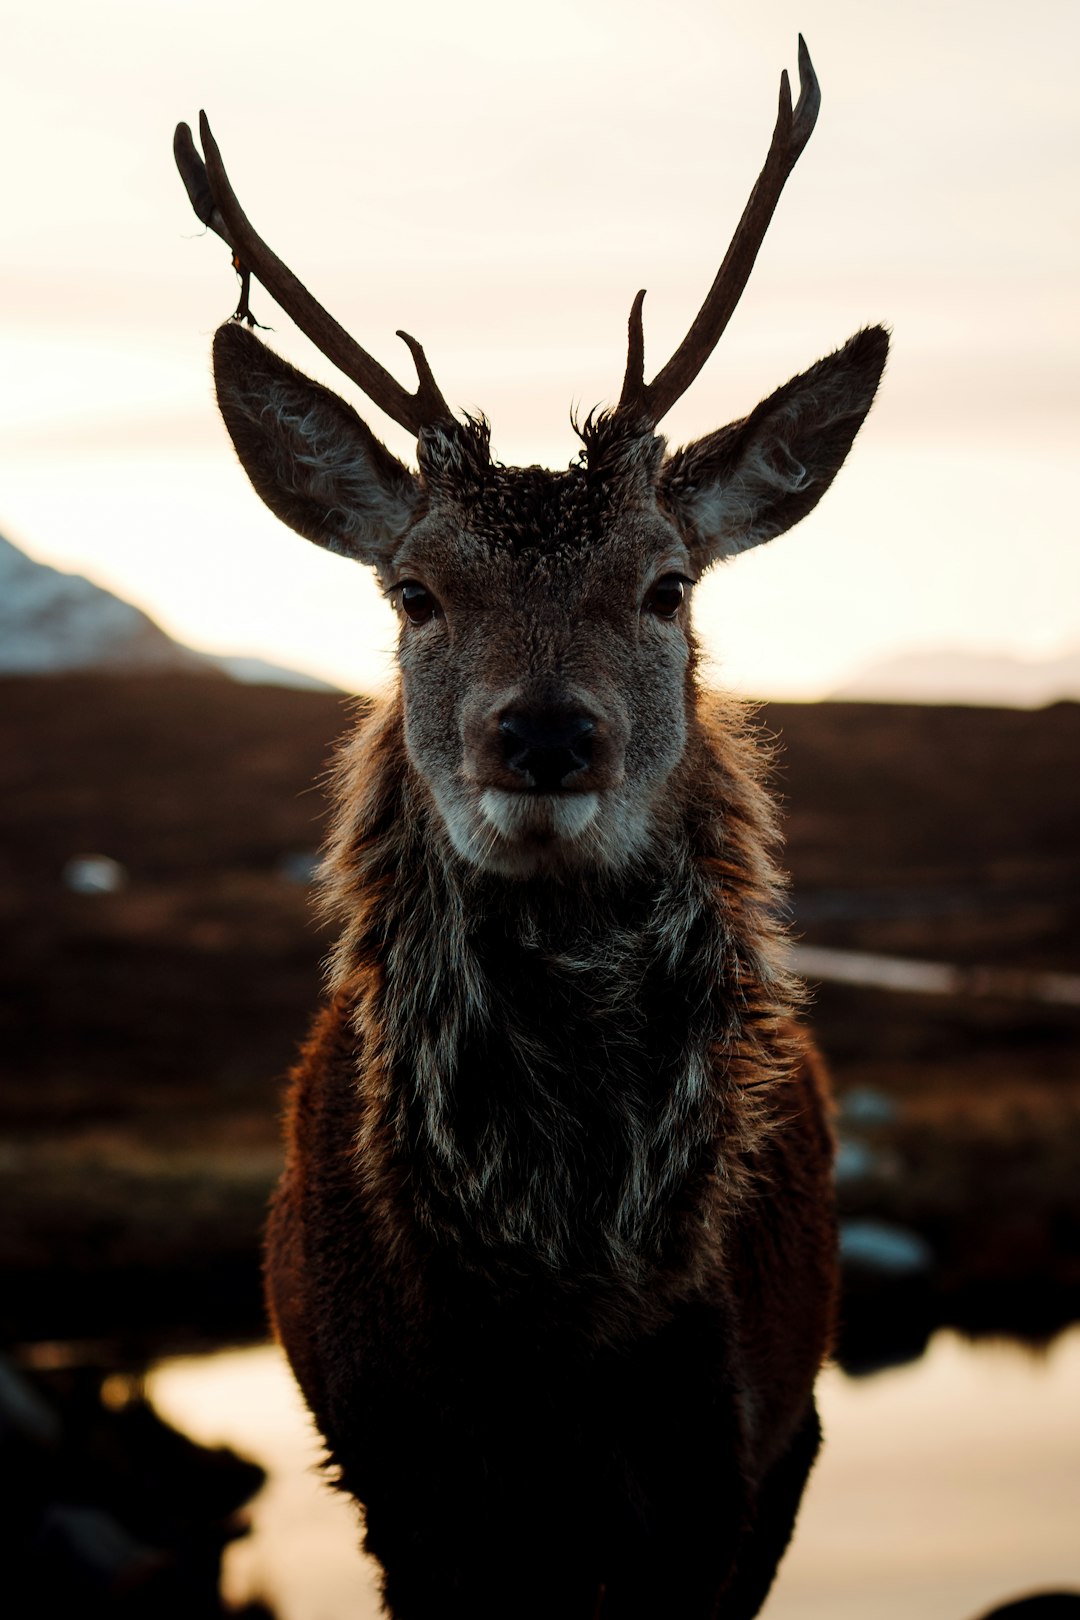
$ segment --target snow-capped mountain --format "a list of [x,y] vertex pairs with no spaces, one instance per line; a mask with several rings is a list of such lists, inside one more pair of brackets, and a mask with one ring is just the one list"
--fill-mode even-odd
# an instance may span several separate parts
[[68,574],[34,560],[0,536],[0,672],[16,674],[34,674],[83,668],[209,669],[209,660],[170,638],[150,617],[120,598],[79,575]]
[[241,681],[332,689],[317,678],[256,659],[202,654],[173,639],[146,613],[82,576],[66,573],[36,561],[0,535],[0,674],[31,675],[86,669],[140,672],[173,670],[207,674],[218,673]]

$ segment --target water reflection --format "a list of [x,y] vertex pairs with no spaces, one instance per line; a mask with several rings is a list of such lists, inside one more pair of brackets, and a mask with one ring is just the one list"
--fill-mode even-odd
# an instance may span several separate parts
[[969,1343],[950,1331],[937,1332],[921,1360],[857,1381],[831,1370],[821,1381],[821,1406],[827,1442],[804,1502],[796,1536],[767,1613],[774,1620],[964,1620],[1019,1592],[1080,1585],[1080,1540],[1076,1530],[1080,1488],[1080,1329],[1074,1328],[1040,1353],[1010,1342]]
[[[805,1498],[796,1535],[765,1613],[772,1620],[966,1620],[1018,1592],[1080,1586],[1080,1328],[1072,1328],[1041,1353],[1005,1342],[971,1344],[950,1331],[937,1332],[920,1361],[856,1380],[830,1368],[819,1385],[827,1443]],[[319,1442],[277,1350],[261,1347],[161,1362],[149,1377],[149,1394],[163,1416],[203,1443],[230,1445],[266,1466],[271,1481],[253,1506],[254,1533],[225,1554],[225,1592],[234,1603],[258,1593],[269,1599],[282,1620],[377,1620],[377,1576],[358,1552],[355,1512],[318,1477]]]
[[225,1443],[264,1463],[270,1480],[252,1507],[252,1534],[229,1549],[224,1562],[223,1594],[236,1604],[255,1592],[269,1600],[280,1620],[376,1620],[380,1615],[375,1567],[358,1552],[359,1531],[355,1507],[329,1489],[318,1470],[321,1445],[283,1357],[274,1346],[174,1358],[161,1362],[148,1377],[148,1393],[161,1414],[194,1438],[209,1444]]

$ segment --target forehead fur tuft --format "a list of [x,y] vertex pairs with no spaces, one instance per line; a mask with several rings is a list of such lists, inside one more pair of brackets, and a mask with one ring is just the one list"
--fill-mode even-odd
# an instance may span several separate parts
[[584,446],[576,462],[563,472],[535,466],[510,468],[492,459],[489,424],[483,416],[425,426],[419,437],[418,459],[424,485],[433,501],[449,503],[459,511],[472,534],[494,548],[549,555],[596,545],[621,509],[650,498],[666,446],[648,423],[607,412],[591,412],[583,425],[573,424]]
[[418,462],[425,485],[430,489],[463,498],[485,486],[493,469],[490,446],[491,431],[489,422],[482,415],[467,416],[462,420],[448,418],[421,429],[418,440]]
[[611,410],[599,411],[593,410],[580,426],[572,416],[572,424],[583,445],[581,460],[591,481],[605,482],[628,493],[627,486],[651,490],[665,453],[666,441],[656,433],[648,419]]

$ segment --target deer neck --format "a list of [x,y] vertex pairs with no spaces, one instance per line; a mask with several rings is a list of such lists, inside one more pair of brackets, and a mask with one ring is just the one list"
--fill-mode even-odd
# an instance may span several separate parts
[[341,767],[338,838],[329,863],[330,905],[343,924],[332,987],[349,1004],[365,1055],[363,1132],[369,1152],[410,1159],[417,1218],[436,1236],[482,1266],[613,1277],[639,1285],[671,1263],[672,1245],[685,1247],[685,1223],[715,1227],[742,1196],[747,1165],[768,1123],[768,1077],[785,1072],[792,989],[778,961],[770,814],[737,733],[728,726],[723,754],[703,722],[696,724],[686,769],[694,783],[672,780],[666,822],[651,856],[623,876],[586,883],[515,882],[474,871],[453,854],[426,789],[408,763],[392,709],[371,721]]

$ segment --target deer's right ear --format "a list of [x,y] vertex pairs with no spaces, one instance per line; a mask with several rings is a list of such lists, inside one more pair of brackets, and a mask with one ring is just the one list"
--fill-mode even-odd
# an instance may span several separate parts
[[219,327],[213,342],[214,373],[219,407],[238,456],[255,489],[277,517],[306,538],[327,549],[374,566],[386,562],[414,518],[421,499],[419,480],[386,449],[348,404],[330,390],[304,376],[234,320]]

